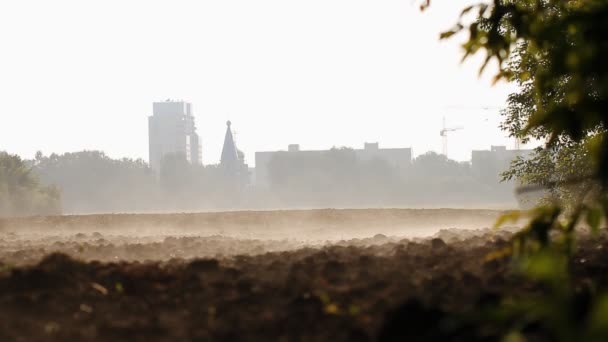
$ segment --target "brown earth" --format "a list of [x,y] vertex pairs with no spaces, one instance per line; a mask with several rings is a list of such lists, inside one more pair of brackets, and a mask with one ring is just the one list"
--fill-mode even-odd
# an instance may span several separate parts
[[[499,333],[451,324],[461,316],[510,293],[527,290],[529,286],[508,274],[507,260],[486,260],[488,253],[506,244],[510,232],[484,229],[463,231],[434,229],[443,226],[480,228],[489,226],[497,213],[485,211],[407,211],[395,210],[337,211],[280,212],[162,215],[105,215],[3,220],[0,225],[0,341],[275,341],[472,340],[495,340]],[[582,244],[579,268],[580,278],[606,278],[608,241],[603,240]],[[407,231],[420,229],[435,233],[435,238],[422,238]],[[395,235],[369,234],[367,238],[349,238],[376,231],[374,227],[380,227],[377,231]],[[331,236],[349,239],[325,241]],[[354,233],[349,236],[349,225],[353,226]],[[221,236],[215,229],[224,229]]]
[[198,236],[220,235],[225,236],[264,239],[332,240],[370,237],[376,234],[418,236],[427,236],[443,228],[472,229],[491,226],[501,211],[491,210],[446,209],[321,209],[314,210],[252,211],[204,213],[158,214],[74,215],[70,216],[17,218],[0,219],[0,231],[26,233],[63,234],[84,233],[97,231],[106,234],[133,235],[138,236],[179,235],[194,234]]

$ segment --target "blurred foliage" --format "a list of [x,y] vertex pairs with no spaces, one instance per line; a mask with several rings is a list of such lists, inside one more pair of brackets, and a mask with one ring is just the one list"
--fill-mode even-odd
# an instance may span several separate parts
[[591,281],[576,281],[568,269],[569,259],[564,253],[551,249],[545,249],[540,252],[527,255],[514,264],[515,271],[533,282],[531,288],[524,294],[515,293],[503,296],[496,302],[481,307],[464,320],[470,325],[485,327],[480,330],[481,335],[492,336],[496,338],[502,336],[502,341],[605,341],[608,334],[608,296],[600,292]]
[[598,159],[593,156],[597,151],[599,142],[605,131],[602,125],[589,129],[583,129],[583,136],[580,140],[576,140],[570,135],[561,133],[555,137],[547,126],[541,125],[531,128],[529,122],[533,116],[538,115],[536,101],[542,101],[542,108],[549,107],[549,102],[558,103],[563,103],[568,92],[566,88],[568,78],[556,82],[555,89],[546,96],[538,97],[536,92],[540,90],[535,87],[535,81],[540,67],[548,63],[547,61],[539,62],[543,57],[536,56],[533,50],[529,49],[529,44],[525,41],[517,44],[510,61],[506,65],[506,69],[512,75],[512,79],[518,86],[518,91],[509,95],[507,102],[507,107],[502,113],[504,120],[501,125],[502,129],[509,132],[510,136],[525,142],[532,140],[546,140],[550,142],[544,147],[537,148],[531,158],[518,158],[512,165],[509,171],[503,173],[503,178],[508,180],[517,179],[524,184],[536,184],[545,189],[545,202],[552,201],[558,201],[566,205],[583,199],[584,195],[593,187],[597,187],[597,181],[590,177],[593,170],[599,170]]
[[[495,80],[506,79],[517,83],[519,91],[509,96],[508,107],[504,112],[505,120],[502,127],[512,135],[526,141],[530,139],[546,139],[545,163],[533,163],[536,167],[543,166],[547,171],[547,175],[559,173],[559,169],[549,169],[546,163],[574,154],[576,163],[562,163],[571,167],[565,172],[584,173],[606,185],[608,181],[608,140],[604,138],[606,131],[608,83],[605,64],[608,53],[608,44],[605,37],[608,31],[608,2],[601,0],[511,0],[495,0],[491,3],[484,3],[463,9],[461,20],[453,29],[442,34],[444,39],[464,30],[469,31],[469,38],[463,45],[465,58],[472,54],[482,51],[487,55],[480,71],[492,60],[498,61],[499,69]],[[475,18],[467,23],[463,22],[469,12],[476,12]],[[587,170],[574,169],[582,160]],[[516,169],[525,170],[524,164],[520,163]],[[570,152],[560,154],[562,148]]]
[[442,34],[441,38],[448,38],[462,31],[468,32],[468,38],[463,45],[464,59],[479,52],[487,54],[480,72],[493,60],[499,67],[494,80],[506,79],[518,84],[518,91],[509,96],[502,129],[525,142],[535,138],[547,142],[528,160],[518,159],[504,175],[505,179],[519,179],[524,185],[520,191],[544,190],[548,197],[543,205],[527,213],[513,212],[502,218],[498,223],[526,216],[529,224],[514,237],[512,250],[516,270],[537,282],[544,289],[535,296],[516,299],[509,304],[501,303],[486,319],[512,323],[508,328],[510,339],[533,338],[537,332],[551,340],[608,340],[608,319],[607,298],[598,291],[577,289],[570,278],[570,259],[574,251],[577,226],[586,225],[596,233],[608,213],[608,137],[606,133],[608,100],[608,0],[494,0],[467,7],[462,12],[460,21],[450,30]]
[[591,193],[596,198],[599,187],[598,180],[588,176],[586,172],[597,168],[589,150],[586,140],[579,143],[541,148],[535,149],[534,153],[526,158],[519,157],[513,161],[509,170],[503,173],[503,178],[507,180],[517,180],[520,184],[535,185],[535,187],[525,187],[522,192],[535,190],[542,192],[541,204],[548,204],[556,202],[569,206],[583,200]]
[[0,216],[52,215],[61,213],[60,196],[58,189],[53,186],[44,186],[40,184],[39,180],[34,174],[30,166],[18,156],[9,154],[5,152],[0,152]]
[[[572,234],[581,217],[592,217],[586,221],[596,229],[601,221],[595,217],[606,216],[606,187],[608,183],[608,139],[606,135],[608,92],[608,81],[606,63],[608,56],[608,2],[604,0],[495,0],[464,8],[460,21],[453,29],[442,34],[442,38],[448,38],[461,31],[469,31],[468,40],[463,44],[464,58],[481,51],[486,52],[486,59],[480,70],[481,73],[489,62],[495,60],[499,67],[495,80],[506,79],[517,83],[520,91],[510,96],[503,126],[512,135],[525,141],[529,139],[547,139],[545,148],[538,149],[536,155],[528,161],[517,160],[510,171],[505,174],[506,179],[515,178],[551,191],[565,191],[564,200],[533,211],[530,223],[520,236],[530,237],[543,247],[547,245],[549,232],[564,232],[566,240],[573,240]],[[467,22],[467,13],[475,13],[474,18]]]

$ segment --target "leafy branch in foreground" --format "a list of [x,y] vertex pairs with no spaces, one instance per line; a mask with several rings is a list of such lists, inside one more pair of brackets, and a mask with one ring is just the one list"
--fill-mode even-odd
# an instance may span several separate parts
[[[527,212],[512,212],[502,217],[496,225],[526,217],[528,224],[515,235],[507,253],[493,253],[497,256],[512,255],[515,269],[546,290],[535,296],[516,299],[493,308],[491,317],[508,324],[508,330],[514,332],[506,338],[522,340],[531,326],[544,326],[545,336],[555,340],[605,340],[608,336],[608,299],[595,290],[582,291],[573,282],[571,271],[578,226],[588,226],[596,235],[608,217],[608,74],[608,0],[492,0],[467,7],[462,11],[459,22],[450,30],[440,35],[443,40],[464,32],[468,33],[468,38],[463,45],[464,59],[477,53],[485,53],[485,60],[480,69],[480,73],[493,61],[499,66],[494,81],[504,80],[516,83],[519,89],[508,97],[506,109],[502,113],[504,119],[501,128],[522,141],[545,140],[545,146],[537,149],[530,159],[517,159],[502,177],[508,180],[516,180],[523,184],[522,192],[540,190],[545,196],[539,207]],[[428,6],[429,1],[425,1],[422,7]]]
[[[490,61],[496,61],[499,67],[494,78],[517,82],[519,91],[509,96],[507,109],[502,113],[505,118],[502,128],[521,140],[546,139],[546,147],[538,149],[530,160],[515,160],[511,169],[503,175],[505,179],[516,179],[523,183],[545,188],[551,194],[549,204],[543,209],[537,209],[525,231],[543,245],[544,230],[572,233],[582,216],[608,215],[603,209],[608,185],[608,140],[607,136],[608,80],[605,62],[608,58],[608,45],[605,38],[608,31],[608,2],[600,0],[495,0],[464,8],[459,22],[452,29],[442,34],[443,39],[463,31],[469,32],[468,40],[463,44],[464,58],[479,52],[485,52],[486,56],[481,72]],[[476,13],[474,20],[464,22],[468,12]]]

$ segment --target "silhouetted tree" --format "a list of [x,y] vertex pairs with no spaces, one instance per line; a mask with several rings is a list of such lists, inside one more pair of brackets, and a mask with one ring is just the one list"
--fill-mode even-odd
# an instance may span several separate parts
[[5,152],[0,152],[0,216],[47,215],[61,213],[60,195],[58,189],[53,186],[42,186],[30,167],[18,155],[11,155]]
[[52,154],[46,157],[39,152],[33,162],[33,169],[44,183],[57,185],[61,191],[64,209],[68,212],[77,213],[104,212],[122,212],[148,210],[154,208],[159,198],[154,173],[142,159],[136,160],[124,158],[119,160],[111,159],[102,152],[98,151],[83,151],[72,153],[66,153],[62,155]]

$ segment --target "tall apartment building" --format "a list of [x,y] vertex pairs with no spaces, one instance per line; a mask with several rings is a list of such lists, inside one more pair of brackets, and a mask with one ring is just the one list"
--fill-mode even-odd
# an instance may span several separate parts
[[151,167],[158,175],[160,172],[162,157],[169,154],[182,154],[192,164],[202,164],[202,152],[198,134],[196,132],[195,118],[192,113],[192,104],[182,101],[176,101],[168,100],[164,102],[157,102],[153,103],[153,115],[149,117],[149,162]]

